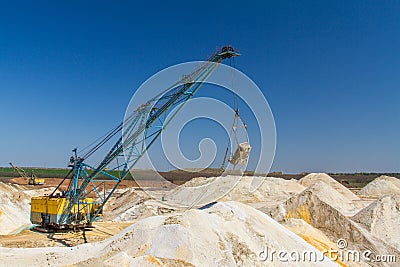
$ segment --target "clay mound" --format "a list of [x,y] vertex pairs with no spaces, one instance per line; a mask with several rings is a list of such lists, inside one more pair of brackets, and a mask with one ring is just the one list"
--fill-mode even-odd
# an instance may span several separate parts
[[381,240],[374,236],[365,229],[344,215],[331,205],[321,200],[319,196],[311,190],[305,190],[300,194],[291,198],[278,206],[273,210],[268,211],[270,215],[278,221],[283,222],[283,223],[293,218],[303,220],[314,227],[320,230],[333,242],[335,242],[339,239],[344,239],[349,243],[348,248],[362,251],[367,249],[372,251],[376,254],[395,255],[400,256],[400,252],[391,246],[389,246]]
[[334,208],[340,212],[344,215],[349,216],[353,215],[359,211],[360,209],[364,208],[366,204],[349,199],[330,185],[321,181],[319,181],[307,188],[306,191],[310,191],[318,196],[319,199],[326,203],[328,203]]
[[195,177],[183,184],[184,187],[196,187],[200,186],[205,185],[215,180],[217,178],[215,177]]
[[288,229],[293,232],[300,236],[309,243],[313,244],[312,245],[320,250],[326,249],[326,248],[330,247],[334,248],[335,244],[321,231],[315,228],[303,220],[302,219],[288,218],[283,225]]
[[[183,185],[165,193],[165,199],[168,205],[177,207],[200,207],[216,201],[226,201],[233,200],[249,204],[255,207],[261,207],[267,205],[274,205],[282,202],[294,194],[303,191],[304,187],[298,184],[296,180],[285,180],[280,178],[266,177],[240,176],[228,175],[224,176],[206,178],[202,177],[193,179],[189,182]],[[253,179],[263,180],[262,184],[255,192],[250,192],[250,186]]]
[[325,173],[310,173],[299,180],[299,183],[306,187],[312,186],[314,184],[320,181],[321,181],[329,185],[349,200],[359,200],[359,197],[356,195],[343,185]]
[[381,197],[385,195],[396,194],[400,194],[400,179],[394,177],[384,176],[380,176],[369,183],[357,193],[359,195],[365,197],[377,198]]
[[374,236],[379,238],[385,242],[391,245],[400,250],[400,236],[398,233],[398,229],[400,225],[400,195],[388,195],[390,196],[385,196],[374,202],[368,206],[352,217],[353,220],[359,223],[371,232]]
[[188,203],[187,199],[194,199],[193,204],[199,207],[216,200],[220,194],[221,190],[226,190],[235,185],[237,185],[226,195],[219,200],[224,201],[228,201],[232,200],[250,204],[256,207],[261,207],[266,206],[271,207],[283,202],[292,196],[302,192],[305,188],[295,180],[285,180],[280,178],[266,177],[262,177],[264,182],[259,189],[251,193],[249,191],[250,185],[253,178],[248,176],[243,177],[237,176],[225,176],[223,177],[212,177],[208,178],[202,177],[195,178],[186,183],[182,186],[170,191],[166,192],[165,196],[166,202],[153,200],[142,191],[132,189],[126,190],[119,195],[111,199],[106,205],[103,212],[104,216],[103,220],[124,221],[130,221],[145,218],[156,215],[161,215],[174,212],[179,210],[184,211],[186,207],[179,208],[168,206],[170,199],[175,203]]
[[22,191],[12,185],[0,182],[0,235],[4,235],[16,233],[21,229],[31,226],[30,217],[30,197]]
[[119,234],[105,241],[68,248],[13,249],[7,248],[0,248],[0,261],[6,265],[17,265],[30,266],[49,265],[54,266],[78,264],[110,265],[117,266],[127,265],[136,266],[156,266],[165,263],[166,267],[169,260],[171,265],[181,263],[177,266],[273,266],[338,266],[325,256],[322,261],[281,262],[275,258],[272,262],[270,257],[264,262],[259,259],[260,252],[267,246],[269,250],[304,251],[312,251],[318,259],[322,259],[323,255],[308,243],[265,214],[249,206],[235,202],[227,202],[225,203],[218,203],[209,208],[201,210],[190,210],[181,215],[171,216],[155,216],[140,221],[132,225]]
[[286,180],[281,178],[267,177],[262,177],[264,180],[261,186],[257,190],[253,192],[249,192],[250,185],[254,177],[246,176],[241,178],[240,182],[238,183],[236,187],[225,196],[224,196],[222,200],[232,200],[241,202],[245,203],[264,202],[275,203],[284,201],[290,197],[303,191],[306,188],[301,185],[295,180]]

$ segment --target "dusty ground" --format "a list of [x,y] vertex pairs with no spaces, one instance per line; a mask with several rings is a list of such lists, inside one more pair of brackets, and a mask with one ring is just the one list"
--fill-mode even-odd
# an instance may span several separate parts
[[130,225],[134,224],[134,220],[129,222],[97,222],[93,223],[94,229],[89,229],[84,232],[50,233],[44,233],[32,230],[25,230],[15,235],[0,235],[0,246],[5,247],[21,248],[22,247],[28,248],[41,247],[69,247],[81,244],[101,241],[111,237],[117,234]]

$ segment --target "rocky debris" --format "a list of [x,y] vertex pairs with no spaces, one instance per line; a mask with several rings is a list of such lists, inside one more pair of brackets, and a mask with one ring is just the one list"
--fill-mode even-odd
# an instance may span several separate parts
[[359,197],[356,195],[343,185],[325,173],[310,173],[299,180],[300,184],[306,187],[310,187],[318,182],[323,182],[327,184],[341,194],[346,198],[349,200],[359,200]]

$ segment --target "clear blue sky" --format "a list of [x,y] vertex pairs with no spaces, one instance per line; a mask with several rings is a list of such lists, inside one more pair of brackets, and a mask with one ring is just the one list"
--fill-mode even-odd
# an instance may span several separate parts
[[203,59],[218,46],[229,43],[240,49],[243,56],[237,59],[236,66],[252,78],[263,91],[274,113],[277,129],[277,150],[273,169],[288,172],[315,171],[352,172],[357,171],[400,172],[400,107],[400,1],[187,1],[177,4],[172,1],[125,1],[65,1],[32,1],[26,2],[14,1],[0,4],[0,82],[1,102],[0,165],[5,166],[10,161],[23,166],[64,167],[73,147],[88,144],[121,121],[131,96],[139,85],[153,74],[170,65],[186,61]]

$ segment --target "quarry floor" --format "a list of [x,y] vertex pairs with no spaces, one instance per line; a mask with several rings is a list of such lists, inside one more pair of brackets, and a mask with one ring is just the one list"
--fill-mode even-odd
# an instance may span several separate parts
[[[9,179],[0,183],[0,262],[5,266],[189,266],[287,266],[287,262],[259,260],[259,250],[268,245],[269,249],[293,251],[312,251],[322,257],[322,262],[289,262],[289,266],[396,266],[400,260],[400,236],[396,233],[400,222],[400,180],[394,177],[382,176],[371,181],[362,188],[349,190],[344,184],[323,173],[307,174],[299,180],[263,177],[264,182],[255,192],[248,192],[252,177],[242,177],[226,195],[204,208],[194,206],[190,209],[167,206],[160,200],[162,196],[175,203],[192,198],[197,200],[200,206],[208,202],[224,188],[230,188],[235,177],[198,177],[191,180],[183,187],[177,188],[167,194],[162,190],[162,184],[146,183],[147,188],[158,196],[154,199],[138,188],[133,181],[127,181],[116,192],[104,209],[102,219],[94,224],[94,228],[83,232],[45,233],[29,230],[29,197],[51,193],[60,179],[48,179],[45,186],[28,186],[22,178]],[[393,255],[397,262],[379,262],[353,261],[346,259],[332,259],[321,253],[330,248],[337,248],[337,242],[340,238],[346,241],[346,249],[362,251],[369,249],[376,254]],[[214,181],[217,186],[207,187]]]

